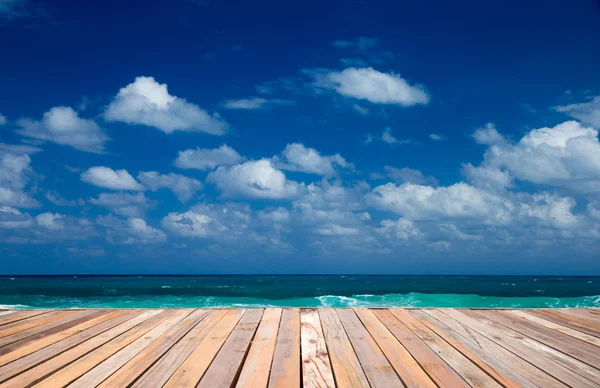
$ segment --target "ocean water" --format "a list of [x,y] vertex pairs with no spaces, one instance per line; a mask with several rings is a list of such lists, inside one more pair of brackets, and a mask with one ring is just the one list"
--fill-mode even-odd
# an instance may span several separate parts
[[218,307],[426,307],[515,308],[572,307],[600,307],[600,277],[525,277],[503,276],[301,276],[253,276],[76,276],[0,277],[0,308],[149,308]]

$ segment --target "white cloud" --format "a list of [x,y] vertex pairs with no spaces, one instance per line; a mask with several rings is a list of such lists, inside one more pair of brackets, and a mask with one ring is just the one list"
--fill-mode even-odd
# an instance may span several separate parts
[[31,193],[25,191],[25,189],[31,182],[35,174],[30,166],[31,160],[29,155],[17,152],[16,154],[12,151],[19,151],[19,148],[5,147],[0,150],[0,205],[6,205],[14,207],[22,207],[27,208],[39,206],[39,202],[31,197]]
[[84,119],[79,117],[77,112],[69,107],[60,106],[62,107],[54,107],[45,113],[41,121],[36,121],[28,119],[22,119],[17,122],[21,129],[17,130],[18,133],[24,136],[40,140],[53,142],[62,145],[66,145],[81,151],[95,153],[104,153],[104,143],[110,139],[96,123],[92,120]]
[[166,242],[167,236],[162,230],[149,226],[145,220],[133,217],[126,220],[121,219],[112,215],[98,217],[97,224],[106,228],[106,237],[109,242],[115,244],[124,244],[128,245],[135,244],[156,244]]
[[27,214],[21,213],[18,209],[8,206],[0,206],[0,228],[10,229],[12,230],[16,229],[27,228],[31,226],[33,221],[31,217]]
[[506,171],[490,166],[483,165],[485,166],[474,167],[471,163],[463,164],[462,173],[470,183],[477,187],[488,190],[500,190],[513,187],[513,177]]
[[380,137],[375,137],[371,134],[367,134],[367,139],[363,142],[366,144],[372,143],[374,139],[380,140],[385,143],[394,145],[399,144],[409,144],[413,141],[409,139],[399,139],[392,135],[392,129],[388,127],[388,128],[384,129]]
[[429,136],[431,140],[435,141],[439,141],[446,140],[446,138],[445,136],[433,133],[432,132]]
[[129,193],[119,192],[117,193],[101,193],[98,198],[90,198],[89,202],[94,205],[108,209],[119,215],[130,217],[142,217],[151,209],[155,207],[157,201],[150,200],[142,193],[131,194]]
[[83,206],[85,205],[85,201],[80,198],[76,200],[67,200],[63,198],[60,194],[55,191],[47,191],[45,194],[46,199],[55,205],[68,207]]
[[369,109],[360,105],[357,104],[353,104],[352,107],[355,111],[362,115],[366,116],[369,115]]
[[280,207],[273,209],[267,209],[263,210],[258,213],[259,218],[265,221],[273,223],[286,223],[290,221],[290,213],[287,209],[282,207]]
[[287,145],[280,157],[274,157],[273,160],[278,168],[285,170],[296,171],[326,176],[331,176],[336,174],[338,168],[353,168],[352,164],[347,162],[341,155],[337,154],[329,156],[323,156],[316,149],[306,147],[300,143],[293,143]]
[[186,237],[206,237],[209,233],[209,225],[213,222],[211,218],[205,215],[196,213],[192,211],[190,211],[183,213],[170,213],[165,217],[163,219],[161,223],[164,228],[178,235]]
[[48,212],[37,215],[35,218],[37,224],[44,228],[55,230],[60,230],[64,229],[64,224],[62,221],[65,217],[60,214],[55,214]]
[[196,192],[204,188],[202,183],[196,179],[173,173],[165,174],[160,174],[155,171],[150,171],[148,172],[140,172],[137,177],[143,184],[149,187],[152,191],[156,191],[162,188],[166,188],[175,193],[179,200],[183,202],[190,200]]
[[88,169],[88,170],[81,174],[81,180],[96,186],[116,190],[126,190],[141,191],[146,189],[140,184],[124,169],[118,170],[114,170],[108,167],[102,166],[96,166]]
[[473,137],[477,143],[490,146],[499,145],[506,143],[506,139],[497,131],[493,123],[488,123],[483,127],[478,129],[473,133]]
[[224,197],[241,197],[275,199],[281,199],[293,197],[297,195],[301,185],[294,181],[286,179],[284,173],[274,167],[272,160],[266,159],[262,159],[257,161],[250,161],[229,167],[220,167],[209,174],[207,181],[214,183],[221,191]]
[[274,99],[267,99],[259,97],[254,97],[246,99],[228,100],[223,106],[228,109],[251,110],[267,109],[276,107],[281,106],[294,106],[295,102],[290,100]]
[[321,88],[334,90],[341,95],[362,100],[366,100],[375,104],[393,104],[403,106],[410,106],[429,103],[429,95],[421,85],[412,86],[404,79],[398,75],[393,73],[383,73],[370,68],[348,68],[340,72],[336,71],[326,72],[317,72],[313,73],[316,80],[316,86]]
[[213,169],[218,166],[238,164],[244,160],[244,158],[232,148],[226,145],[222,145],[221,147],[213,149],[202,149],[198,148],[194,150],[190,149],[179,152],[176,160],[175,161],[175,166],[184,169],[191,169],[206,170]]
[[6,124],[7,123],[7,119],[5,115],[0,114],[0,126],[2,126]]
[[327,224],[322,227],[315,230],[316,233],[325,236],[342,236],[355,235],[359,233],[359,229],[349,227],[345,227],[335,224]]
[[[589,127],[585,127],[574,121],[568,121],[551,128],[542,128],[533,130],[528,133],[516,144],[512,144],[507,141],[491,126],[484,130],[478,130],[475,135],[477,142],[490,145],[484,156],[484,161],[480,168],[484,168],[485,172],[496,171],[491,177],[492,181],[509,182],[506,172],[515,178],[537,184],[551,185],[583,193],[595,193],[600,192],[600,143],[598,139],[598,131]],[[467,175],[474,176],[474,169],[467,165]],[[478,178],[484,177],[479,173]]]
[[393,181],[403,183],[426,184],[430,184],[437,185],[438,181],[434,177],[426,176],[419,170],[408,168],[403,168],[399,169],[391,166],[385,166],[386,176],[392,179]]
[[512,203],[497,195],[486,192],[464,183],[458,183],[451,186],[434,188],[434,187],[407,183],[397,186],[391,183],[376,187],[366,196],[369,203],[378,208],[394,212],[412,221],[427,220],[470,219],[479,219],[486,223],[493,224],[505,224],[511,221]]
[[33,146],[24,144],[14,144],[0,143],[0,153],[4,153],[17,155],[22,154],[31,155],[42,151],[42,149],[38,147]]
[[130,124],[139,124],[158,128],[167,134],[176,131],[191,131],[204,132],[216,135],[221,135],[227,131],[228,125],[217,113],[211,115],[196,105],[188,102],[184,99],[168,94],[167,84],[161,84],[155,81],[153,77],[137,77],[134,82],[121,89],[104,113],[105,121],[118,121]]
[[584,103],[579,103],[562,106],[555,107],[555,110],[559,112],[563,112],[587,125],[589,125],[596,128],[600,128],[600,96],[595,96],[591,101]]
[[543,226],[547,226],[559,229],[569,229],[581,227],[585,225],[584,219],[571,213],[573,209],[576,205],[576,201],[571,198],[543,193],[541,194],[536,194],[532,196],[533,201],[530,203],[524,203],[520,205],[519,212],[519,217],[527,221],[540,222]]
[[389,219],[381,221],[381,228],[377,229],[378,232],[385,235],[392,236],[398,239],[403,240],[408,240],[416,238],[422,235],[422,232],[418,229],[413,222],[407,219],[401,218],[395,221]]

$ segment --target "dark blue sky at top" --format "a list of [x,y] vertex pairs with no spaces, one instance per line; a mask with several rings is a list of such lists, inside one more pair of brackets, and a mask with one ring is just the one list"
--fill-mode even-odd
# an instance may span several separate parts
[[[0,142],[19,145],[24,138],[15,132],[18,118],[40,119],[51,107],[86,105],[79,116],[96,121],[110,138],[104,154],[88,153],[48,141],[40,145],[43,151],[31,156],[31,166],[37,175],[39,209],[20,209],[34,216],[45,211],[93,220],[111,212],[95,206],[60,207],[43,199],[43,190],[52,190],[69,199],[96,197],[107,190],[84,183],[64,165],[82,169],[98,165],[127,170],[135,177],[138,171],[174,172],[201,180],[205,187],[194,200],[181,204],[170,191],[146,192],[159,204],[144,216],[149,225],[160,229],[161,219],[169,212],[184,212],[195,203],[224,203],[217,187],[205,182],[207,172],[177,169],[172,165],[179,151],[191,148],[215,148],[225,143],[250,160],[278,155],[288,143],[299,142],[328,156],[339,153],[357,169],[345,182],[366,181],[372,188],[387,181],[372,179],[371,173],[383,173],[383,166],[417,169],[446,187],[463,180],[462,163],[480,164],[486,147],[475,142],[470,134],[487,123],[494,123],[499,132],[516,142],[532,129],[556,126],[570,117],[551,108],[585,101],[600,93],[600,3],[596,1],[304,1],[300,2],[200,0],[144,1],[31,1],[23,6],[29,15],[0,18],[0,111],[9,121],[0,128]],[[222,261],[214,255],[195,257],[194,250],[213,243],[172,237],[149,255],[145,247],[111,244],[99,233],[88,240],[17,244],[0,241],[0,272],[94,272],[99,273],[122,272],[277,272],[574,273],[600,272],[600,265],[590,251],[575,258],[563,252],[537,254],[521,246],[504,252],[472,253],[467,244],[458,250],[417,254],[393,248],[391,253],[375,257],[344,252],[323,259],[302,248],[310,245],[311,236],[293,229],[286,238],[297,250],[287,255],[259,251],[233,255]],[[103,121],[102,113],[118,91],[139,76],[150,76],[168,85],[169,93],[222,116],[231,127],[223,137],[198,132],[177,132],[170,134],[145,126]],[[344,70],[341,58],[358,59],[380,72],[399,74],[411,84],[422,84],[430,97],[430,104],[405,107],[372,104],[327,92],[313,91],[305,69]],[[257,110],[225,110],[225,101],[259,96],[256,86],[281,79],[294,81],[294,90],[279,89],[267,97],[294,101],[296,105]],[[364,144],[367,134],[379,135],[387,126],[398,139],[412,139],[409,145],[391,145],[381,141]],[[281,206],[291,209],[290,201],[234,198],[232,202],[249,204],[255,210]],[[361,37],[377,38],[377,44],[367,50],[334,47],[334,40],[356,41]],[[84,249],[91,246],[105,253],[94,257],[69,257],[65,250],[70,247]],[[523,192],[554,191],[551,186],[522,181],[515,188]],[[286,177],[308,184],[321,178],[288,171]],[[580,211],[596,197],[572,194]],[[376,209],[368,209],[376,224],[390,216]],[[354,102],[370,109],[370,115],[356,114]],[[431,141],[431,132],[445,137],[444,141]],[[168,246],[184,242],[187,248],[174,250]]]

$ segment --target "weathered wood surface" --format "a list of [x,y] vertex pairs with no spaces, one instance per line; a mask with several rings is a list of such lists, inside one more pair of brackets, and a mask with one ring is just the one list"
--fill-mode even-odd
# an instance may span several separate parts
[[552,387],[600,387],[600,309],[485,310],[463,309],[314,309],[268,308],[263,309],[69,310],[0,311],[0,387],[237,387],[261,388],[304,387]]

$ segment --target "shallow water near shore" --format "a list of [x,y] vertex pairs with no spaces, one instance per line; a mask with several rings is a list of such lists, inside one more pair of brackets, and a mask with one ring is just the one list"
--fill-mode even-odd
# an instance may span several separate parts
[[257,275],[233,276],[48,276],[28,277],[12,276],[0,277],[0,308],[139,308],[234,307],[434,307],[519,308],[600,307],[600,277],[432,276],[369,276],[347,275],[317,276],[263,276]]

